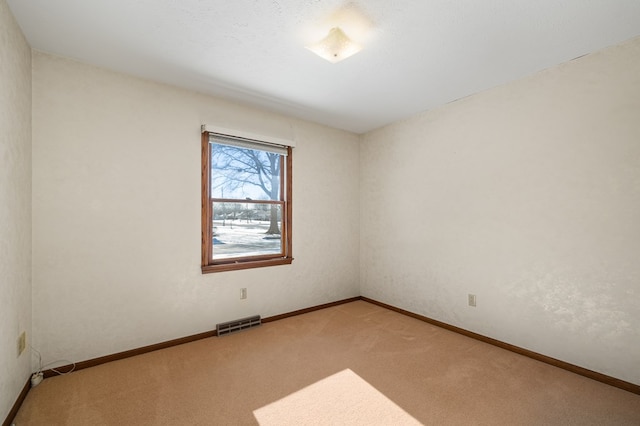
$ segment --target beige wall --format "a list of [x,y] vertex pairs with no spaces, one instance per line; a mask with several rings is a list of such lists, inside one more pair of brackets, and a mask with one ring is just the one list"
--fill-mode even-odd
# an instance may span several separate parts
[[[74,362],[213,329],[216,323],[255,314],[270,316],[358,295],[359,202],[358,198],[359,136],[241,106],[215,98],[131,77],[45,54],[35,52],[33,62],[34,269],[33,314],[35,341],[48,362],[63,359]],[[200,124],[213,123],[295,138],[293,188],[293,265],[202,275],[200,269]],[[248,288],[248,300],[239,300],[240,287]]]
[[[640,38],[559,66],[511,84],[504,85],[367,134],[361,148],[361,291],[363,295],[513,344],[638,384],[640,380],[640,77]],[[477,294],[477,308],[467,307],[467,293]]]
[[31,52],[5,1],[0,0],[0,420],[5,418],[30,375],[30,352],[28,348],[19,357],[17,351],[17,341],[21,332],[26,332],[28,341],[31,335]]

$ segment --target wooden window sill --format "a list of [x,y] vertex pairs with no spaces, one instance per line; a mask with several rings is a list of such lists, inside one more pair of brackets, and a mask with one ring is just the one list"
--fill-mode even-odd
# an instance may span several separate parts
[[239,270],[281,265],[291,264],[294,258],[278,258],[276,259],[261,260],[236,262],[230,263],[225,263],[209,265],[205,265],[201,267],[203,274]]

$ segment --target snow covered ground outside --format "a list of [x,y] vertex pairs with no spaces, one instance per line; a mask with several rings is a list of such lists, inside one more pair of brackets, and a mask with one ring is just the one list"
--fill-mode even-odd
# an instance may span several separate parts
[[213,259],[221,259],[239,256],[249,256],[271,254],[279,254],[281,251],[281,235],[267,235],[266,233],[269,228],[270,221],[261,221],[231,220],[227,219],[226,221],[218,220],[214,220]]

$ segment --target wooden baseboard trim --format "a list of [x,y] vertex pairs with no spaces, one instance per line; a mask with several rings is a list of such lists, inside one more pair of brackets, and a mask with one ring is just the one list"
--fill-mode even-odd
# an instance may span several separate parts
[[[72,371],[76,371],[106,363],[131,357],[170,347],[179,345],[199,340],[217,335],[216,330],[205,332],[176,339],[146,346],[113,354],[75,363],[75,367],[71,364],[54,368],[59,372],[63,374]],[[48,378],[58,374],[51,369],[44,371],[44,378]]]
[[[206,338],[216,336],[217,334],[216,330],[213,330],[197,334],[155,344],[113,354],[100,357],[84,361],[78,362],[75,365],[71,364],[55,368],[58,372],[65,373],[71,371],[75,371],[126,358],[195,341]],[[266,323],[334,306],[360,300],[360,296],[337,301],[278,315],[273,316],[262,319],[262,323]],[[44,378],[48,378],[57,375],[52,369],[44,371]]]
[[528,357],[594,380],[619,388],[632,393],[640,395],[640,385],[634,384],[563,361],[507,343],[476,333],[411,312],[367,297],[361,296],[361,300],[377,305],[431,324],[478,340]]
[[31,387],[30,384],[30,377],[29,377],[23,388],[3,423],[2,422],[2,426],[10,426],[12,423],[20,408],[27,396]]
[[332,307],[356,301],[361,300],[360,295],[355,297],[349,298],[334,302],[318,305],[308,308],[298,310],[291,312],[264,318],[262,320],[263,323],[266,323],[283,319],[299,315]]

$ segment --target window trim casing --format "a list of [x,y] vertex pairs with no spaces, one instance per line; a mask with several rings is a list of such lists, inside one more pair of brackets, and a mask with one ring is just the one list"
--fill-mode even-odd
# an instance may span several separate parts
[[281,192],[284,196],[285,201],[283,211],[284,217],[282,221],[283,245],[284,256],[273,257],[273,255],[259,256],[254,256],[243,258],[234,258],[230,260],[212,261],[212,249],[211,190],[210,186],[211,172],[211,149],[210,136],[211,132],[203,131],[201,137],[201,194],[202,198],[201,213],[201,267],[202,273],[211,273],[290,264],[293,262],[292,249],[292,147],[287,145],[287,155],[283,157],[284,165],[284,179],[281,179]]

